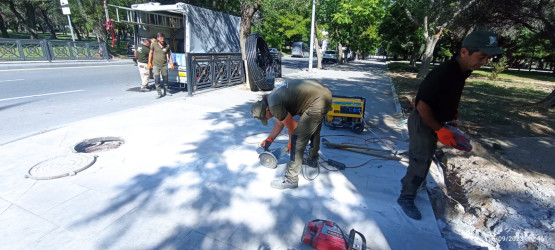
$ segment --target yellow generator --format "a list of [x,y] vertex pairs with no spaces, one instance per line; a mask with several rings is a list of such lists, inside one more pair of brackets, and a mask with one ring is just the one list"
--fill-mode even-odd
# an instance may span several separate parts
[[363,132],[364,128],[365,98],[360,97],[332,96],[332,110],[328,112],[324,120],[324,124],[332,129],[340,127],[344,127],[351,128],[355,133],[359,133]]

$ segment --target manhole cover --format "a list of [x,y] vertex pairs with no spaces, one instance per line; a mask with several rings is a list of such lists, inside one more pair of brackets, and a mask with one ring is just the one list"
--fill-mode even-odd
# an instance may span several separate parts
[[59,178],[67,176],[72,176],[86,169],[95,163],[96,159],[96,155],[78,154],[73,154],[65,156],[60,156],[50,159],[41,162],[33,166],[28,172],[29,173],[26,177],[38,180],[45,180]]
[[75,145],[74,150],[80,153],[87,153],[105,151],[118,148],[126,142],[122,138],[116,137],[101,137],[99,138],[87,139]]

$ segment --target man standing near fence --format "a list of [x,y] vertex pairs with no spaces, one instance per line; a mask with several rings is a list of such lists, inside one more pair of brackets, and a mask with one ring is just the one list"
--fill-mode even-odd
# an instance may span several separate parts
[[150,76],[150,70],[148,65],[150,50],[150,39],[146,38],[142,38],[142,44],[139,45],[135,50],[134,54],[137,61],[138,66],[142,84],[140,90],[142,92],[146,92],[150,91],[150,87],[148,85],[149,80]]
[[[158,94],[157,98],[161,98],[167,94],[172,94],[169,92],[168,77],[168,58],[172,70],[174,69],[174,65],[173,60],[171,56],[170,47],[165,41],[165,35],[160,31],[157,35],[157,41],[150,46],[150,51],[148,63],[148,67],[153,69],[153,73],[155,81],[155,84]],[[160,86],[160,76],[163,76],[164,85],[163,94]]]

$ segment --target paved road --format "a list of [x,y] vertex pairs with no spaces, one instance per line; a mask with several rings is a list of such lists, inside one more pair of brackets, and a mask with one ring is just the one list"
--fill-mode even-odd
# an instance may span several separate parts
[[[137,91],[139,84],[139,77],[137,68],[131,64],[117,64],[115,65],[100,65],[92,66],[14,69],[0,70],[0,85],[2,89],[0,96],[0,145],[63,126],[69,123],[101,115],[183,97],[188,94],[181,89],[177,88],[172,89],[173,96],[155,100],[156,92],[142,93]],[[283,56],[283,76],[308,68],[308,58],[292,58],[288,56]]]
[[119,65],[88,66],[78,67],[63,67],[46,69],[42,68],[0,70],[0,85],[3,89],[0,93],[0,118],[3,122],[0,126],[0,145],[62,126],[68,123],[100,115],[159,102],[155,97],[155,92],[143,93],[132,91],[138,86],[139,78],[137,68],[131,64]]

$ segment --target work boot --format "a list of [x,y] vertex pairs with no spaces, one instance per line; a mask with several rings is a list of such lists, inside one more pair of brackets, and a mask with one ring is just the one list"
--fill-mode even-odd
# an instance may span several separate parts
[[294,189],[298,187],[298,182],[294,182],[287,178],[287,177],[283,177],[272,181],[271,183],[271,187],[273,188],[280,189]]
[[162,93],[161,89],[157,89],[157,95],[156,99],[159,99],[163,97],[164,95]]
[[166,94],[170,96],[172,96],[172,95],[168,87],[169,86],[165,86],[164,91],[164,95],[166,95]]
[[415,206],[414,201],[414,200],[401,197],[397,198],[397,202],[400,206],[405,214],[409,217],[415,220],[421,220],[421,214],[417,207]]
[[313,168],[317,168],[319,163],[318,162],[318,158],[312,159],[310,158],[313,158],[308,155],[310,154],[305,154],[303,158],[303,160],[302,164]]

